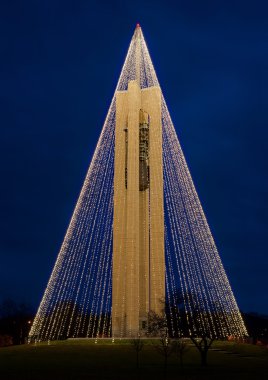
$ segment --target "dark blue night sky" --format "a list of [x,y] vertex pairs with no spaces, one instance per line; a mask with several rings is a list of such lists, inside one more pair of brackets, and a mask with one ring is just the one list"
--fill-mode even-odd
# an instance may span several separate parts
[[0,298],[12,298],[20,302],[26,302],[37,308],[56,258],[73,210],[105,118],[136,22],[140,22],[174,123],[198,192],[235,295],[241,310],[268,314],[268,250],[268,161],[267,157],[268,125],[267,109],[268,67],[268,8],[265,1],[199,1],[150,1],[26,0],[0,0],[0,119],[1,131],[0,168],[1,172],[0,281]]

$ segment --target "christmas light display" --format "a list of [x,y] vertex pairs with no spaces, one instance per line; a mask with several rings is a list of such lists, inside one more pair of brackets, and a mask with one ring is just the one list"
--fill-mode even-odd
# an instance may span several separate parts
[[[30,340],[50,340],[71,337],[112,337],[112,291],[113,211],[115,143],[115,124],[116,100],[114,95],[83,186],[56,262],[29,334]],[[185,318],[190,334],[198,334],[202,333],[216,337],[234,336],[239,337],[248,335],[208,225],[192,180],[162,92],[161,94],[164,197],[166,304],[171,316],[171,327],[174,332],[181,318]],[[141,90],[155,86],[160,87],[140,26],[137,26],[126,57],[117,86],[115,91],[126,91],[130,80],[138,80]],[[153,277],[157,282],[157,268],[152,267]],[[121,270],[126,270],[122,257]],[[122,296],[122,311],[126,299]]]

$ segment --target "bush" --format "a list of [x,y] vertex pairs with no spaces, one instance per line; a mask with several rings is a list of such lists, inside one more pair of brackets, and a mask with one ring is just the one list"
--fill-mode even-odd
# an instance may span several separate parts
[[11,336],[7,335],[0,335],[0,347],[10,346],[13,345],[13,340]]

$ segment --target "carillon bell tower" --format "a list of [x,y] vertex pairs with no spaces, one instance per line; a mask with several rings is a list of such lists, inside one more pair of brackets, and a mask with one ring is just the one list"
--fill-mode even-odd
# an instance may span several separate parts
[[115,157],[114,168],[114,212],[113,235],[112,309],[112,335],[116,337],[121,336],[129,337],[146,332],[148,311],[154,311],[160,315],[163,307],[161,302],[165,297],[164,223],[163,188],[162,141],[161,106],[161,89],[157,86],[141,89],[139,81],[139,56],[141,32],[138,25],[134,37],[136,41],[136,80],[129,80],[127,91],[116,91]]
[[[148,312],[152,311],[161,314],[165,304],[169,321],[169,336],[175,336],[187,333],[214,338],[243,337],[247,332],[193,182],[162,92],[157,77],[141,28],[137,25],[129,46],[126,58],[92,159],[68,228],[29,334],[29,340],[52,340],[67,337],[78,338],[133,337],[147,333]],[[182,318],[177,312],[177,297],[180,293],[181,304],[187,327],[181,325]]]

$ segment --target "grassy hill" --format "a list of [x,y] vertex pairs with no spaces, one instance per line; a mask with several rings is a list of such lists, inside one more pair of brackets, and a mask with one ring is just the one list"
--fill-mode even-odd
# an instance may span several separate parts
[[37,380],[50,379],[65,380],[96,379],[100,380],[117,379],[180,379],[187,380],[202,379],[206,380],[223,379],[243,379],[266,378],[268,371],[268,349],[246,344],[239,344],[224,342],[215,342],[208,356],[208,367],[203,369],[200,365],[200,359],[196,348],[190,345],[184,357],[184,366],[182,367],[174,354],[169,357],[166,378],[164,371],[164,358],[159,354],[154,346],[157,342],[147,341],[140,354],[140,368],[136,369],[136,352],[130,342],[126,340],[122,341],[100,340],[96,343],[92,340],[70,340],[45,343],[0,348],[0,380]]

